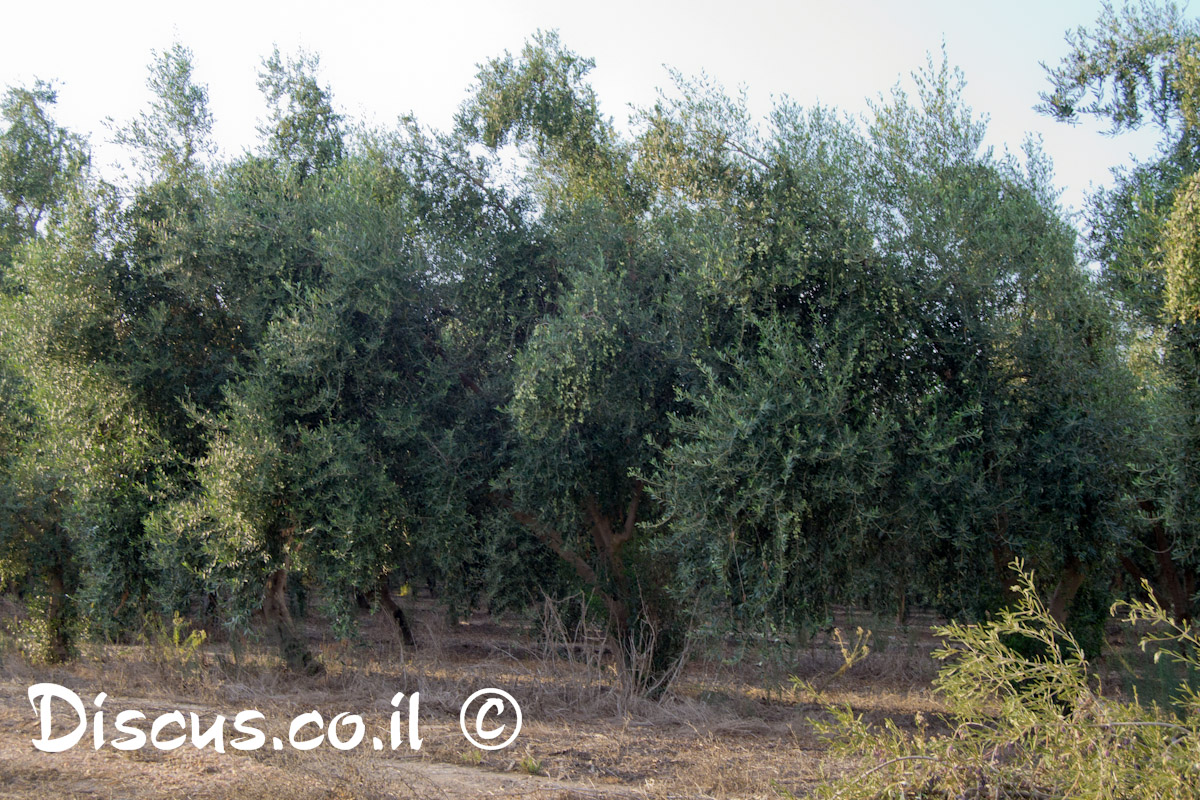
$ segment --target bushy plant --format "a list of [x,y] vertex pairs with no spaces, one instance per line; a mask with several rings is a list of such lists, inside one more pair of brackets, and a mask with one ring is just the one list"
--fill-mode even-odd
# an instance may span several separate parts
[[176,611],[170,621],[149,615],[143,636],[148,657],[160,670],[164,677],[177,680],[185,686],[201,675],[205,666],[202,647],[208,637],[205,630],[192,627],[191,622]]
[[[948,645],[934,655],[946,661],[935,683],[948,708],[948,733],[935,730],[918,716],[915,731],[902,730],[890,720],[881,728],[868,725],[850,709],[833,710],[834,722],[820,725],[836,755],[859,760],[863,767],[820,786],[814,796],[826,798],[1182,798],[1200,796],[1200,695],[1183,683],[1175,694],[1176,711],[1105,695],[1077,640],[1051,616],[1035,590],[1032,575],[1013,562],[1020,579],[1014,588],[1016,603],[985,624],[953,624],[937,629]],[[1200,632],[1176,622],[1151,593],[1148,600],[1114,605],[1128,624],[1149,623],[1151,630],[1140,639],[1142,648],[1156,648],[1154,656],[1196,666]],[[1036,642],[1038,654],[1023,654],[1010,645],[1015,638]]]

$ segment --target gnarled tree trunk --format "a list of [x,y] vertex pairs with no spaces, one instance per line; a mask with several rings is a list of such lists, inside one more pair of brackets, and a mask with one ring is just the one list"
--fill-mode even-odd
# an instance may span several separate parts
[[595,566],[567,543],[558,531],[541,523],[534,515],[514,509],[506,498],[499,499],[516,520],[526,526],[545,544],[574,568],[577,574],[604,602],[609,617],[609,632],[617,650],[622,676],[637,693],[653,695],[663,690],[676,668],[682,649],[662,609],[654,609],[655,601],[631,580],[624,549],[633,539],[639,519],[639,510],[645,493],[642,481],[634,481],[630,498],[621,518],[605,512],[594,495],[584,498],[581,509],[587,518],[596,560]]
[[56,560],[48,570],[47,579],[49,595],[47,609],[49,640],[47,644],[47,657],[53,664],[65,661],[70,657],[71,649],[68,615],[68,602],[66,590],[65,571],[60,560]]
[[415,641],[403,610],[396,602],[390,590],[389,577],[385,575],[380,578],[378,589],[378,594],[380,605],[393,621],[405,645],[409,647],[415,647]]
[[309,651],[303,636],[297,629],[288,607],[287,588],[288,573],[286,568],[282,567],[277,569],[268,577],[263,606],[264,617],[273,632],[278,638],[281,655],[288,669],[310,675],[319,674],[322,670],[320,663],[315,660]]

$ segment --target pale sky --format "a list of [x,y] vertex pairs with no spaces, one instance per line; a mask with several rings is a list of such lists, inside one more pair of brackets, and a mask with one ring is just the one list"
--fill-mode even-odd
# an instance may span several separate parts
[[1066,50],[1065,30],[1094,23],[1100,0],[977,2],[942,0],[815,2],[672,2],[613,0],[585,5],[562,2],[338,2],[259,3],[218,1],[174,6],[165,2],[10,3],[0,35],[0,85],[24,84],[37,77],[59,81],[59,121],[90,135],[102,164],[116,157],[102,119],[130,120],[148,101],[146,78],[152,50],[166,50],[176,39],[193,50],[197,79],[208,85],[218,144],[230,155],[254,146],[263,104],[255,83],[260,63],[276,43],[285,55],[301,47],[321,56],[323,82],[331,85],[337,105],[350,116],[385,125],[411,110],[425,126],[446,127],[470,85],[480,62],[509,50],[516,53],[534,30],[557,28],[566,47],[597,61],[592,77],[605,113],[623,126],[631,105],[650,105],[659,87],[669,87],[668,65],[690,76],[703,71],[732,91],[745,86],[753,111],[765,115],[774,99],[785,95],[805,106],[818,102],[855,113],[925,63],[927,53],[939,54],[944,41],[949,60],[966,73],[968,103],[990,119],[988,144],[1018,150],[1027,133],[1041,134],[1063,190],[1063,204],[1080,210],[1090,185],[1109,183],[1109,167],[1152,154],[1159,135],[1152,130],[1108,138],[1099,124],[1068,126],[1038,115],[1031,109],[1048,84],[1039,62],[1056,65]]

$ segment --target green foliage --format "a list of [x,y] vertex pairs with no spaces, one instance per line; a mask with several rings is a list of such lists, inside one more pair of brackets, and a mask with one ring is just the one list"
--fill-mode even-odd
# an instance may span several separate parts
[[460,116],[460,128],[492,149],[510,142],[526,149],[534,198],[545,213],[538,249],[557,271],[555,283],[562,287],[512,358],[512,393],[502,421],[507,460],[493,484],[499,500],[511,516],[574,570],[576,578],[603,597],[626,677],[643,690],[656,685],[681,643],[667,632],[675,625],[665,595],[640,589],[658,582],[642,571],[652,565],[636,558],[641,524],[656,514],[634,472],[644,471],[653,454],[653,441],[666,433],[665,419],[655,412],[672,406],[679,373],[692,371],[676,323],[684,309],[672,303],[687,297],[679,290],[671,242],[637,213],[643,203],[630,170],[629,150],[599,115],[593,91],[583,80],[590,64],[563,49],[554,35],[542,35],[527,47],[519,63],[510,58],[490,62],[481,70],[477,91]]
[[1058,67],[1048,69],[1053,91],[1043,93],[1041,111],[1068,121],[1082,114],[1109,119],[1115,131],[1139,127],[1148,115],[1162,127],[1181,121],[1192,125],[1200,84],[1195,82],[1194,51],[1197,29],[1194,22],[1184,18],[1175,2],[1155,3],[1144,0],[1137,6],[1129,4],[1118,10],[1106,2],[1092,30],[1082,27],[1066,35],[1071,52]]
[[[1150,424],[1141,426],[1125,461],[1138,465],[1130,496],[1141,517],[1130,526],[1133,540],[1120,556],[1126,569],[1136,580],[1147,574],[1180,618],[1191,615],[1197,575],[1195,513],[1195,409],[1200,406],[1200,373],[1195,368],[1196,316],[1195,237],[1196,113],[1200,84],[1196,55],[1200,29],[1173,4],[1144,3],[1118,12],[1106,5],[1092,33],[1083,29],[1070,39],[1073,51],[1050,73],[1054,91],[1046,95],[1043,110],[1062,120],[1086,113],[1111,120],[1115,131],[1138,126],[1149,117],[1164,131],[1165,139],[1158,159],[1117,172],[1115,188],[1097,194],[1090,219],[1090,256],[1100,262],[1102,281],[1128,313],[1126,351],[1137,354],[1136,372],[1141,402]],[[1147,357],[1150,346],[1158,349],[1153,357]],[[1092,101],[1081,104],[1090,91]]]
[[212,152],[211,134],[213,119],[208,107],[208,88],[193,81],[193,54],[188,48],[176,41],[169,50],[154,55],[147,84],[153,95],[152,107],[117,132],[116,141],[136,151],[140,167],[147,175],[174,178],[189,177],[203,170],[202,158]]
[[[4,127],[0,134],[0,269],[5,269],[18,243],[34,240],[51,212],[60,206],[88,159],[86,147],[79,137],[56,124],[50,114],[58,96],[52,84],[39,80],[30,88],[9,88],[0,102],[0,118]],[[4,288],[4,273],[0,271],[0,291]]]
[[1166,304],[1168,313],[1174,318],[1184,322],[1194,322],[1200,319],[1200,172],[1184,180],[1178,188],[1170,214],[1165,227],[1165,258]]
[[[1168,136],[1161,161],[1120,174],[1117,189],[1097,196],[1093,233],[1099,257],[1122,293],[1133,298],[1141,311],[1165,302],[1172,316],[1189,320],[1194,269],[1189,236],[1194,224],[1191,194],[1195,169],[1194,142],[1200,89],[1199,60],[1200,28],[1173,3],[1156,4],[1144,0],[1139,7],[1127,6],[1119,12],[1106,3],[1092,32],[1082,28],[1067,38],[1072,50],[1059,67],[1048,70],[1054,90],[1043,94],[1042,112],[1072,122],[1080,113],[1111,120],[1114,132],[1141,126],[1148,114]],[[1165,257],[1165,290],[1158,270]],[[1091,102],[1081,102],[1090,92]]]
[[317,57],[303,52],[285,62],[277,49],[264,61],[258,84],[270,108],[269,122],[260,132],[269,140],[269,150],[274,157],[293,166],[297,178],[301,180],[312,172],[319,172],[337,163],[344,155],[344,141],[340,128],[342,117],[333,110],[330,92],[318,84],[315,76],[319,62]]
[[665,457],[655,489],[671,512],[671,525],[662,544],[684,565],[675,587],[684,596],[697,592],[719,592],[747,623],[767,615],[790,627],[824,615],[827,603],[839,600],[839,591],[880,523],[877,502],[891,460],[888,446],[895,426],[886,413],[873,409],[867,391],[871,361],[863,362],[855,343],[838,332],[818,331],[819,340],[805,348],[793,327],[774,322],[764,333],[764,342],[756,360],[732,365],[737,377],[722,387],[708,371],[709,385],[697,392],[697,416],[675,418],[674,430],[678,443]]
[[[938,631],[949,645],[935,655],[947,662],[939,673],[936,687],[948,706],[949,733],[930,729],[918,715],[916,731],[905,732],[889,720],[882,729],[867,725],[849,709],[833,710],[835,721],[823,727],[835,753],[867,761],[842,779],[823,784],[814,796],[848,798],[920,796],[939,797],[1153,798],[1193,796],[1197,777],[1197,759],[1200,754],[1200,703],[1193,693],[1182,698],[1186,716],[1179,720],[1161,708],[1105,696],[1074,638],[1050,614],[1040,600],[1031,575],[1018,563],[1017,603],[990,622],[979,625],[952,624]],[[1141,644],[1172,644],[1181,649],[1163,649],[1158,655],[1195,662],[1196,632],[1173,622],[1167,612],[1153,599],[1126,605],[1128,624],[1146,620],[1157,627]],[[1039,656],[1023,655],[1009,645],[1013,637],[1038,643]]]
[[[622,136],[605,116],[587,79],[592,63],[541,32],[519,54],[485,61],[450,133],[426,131],[409,118],[389,132],[349,126],[318,77],[316,56],[270,54],[258,77],[268,108],[257,153],[214,159],[206,88],[195,83],[191,53],[178,44],[153,61],[151,106],[119,133],[143,169],[131,186],[110,187],[87,173],[84,145],[49,120],[50,87],[9,92],[0,139],[4,281],[0,299],[0,578],[43,602],[54,650],[66,654],[75,632],[118,637],[147,612],[188,614],[201,602],[240,634],[259,610],[293,667],[314,667],[292,616],[289,592],[311,599],[342,636],[354,630],[353,592],[380,591],[391,575],[438,585],[448,613],[505,608],[585,589],[603,607],[627,687],[653,694],[676,672],[695,611],[740,626],[804,632],[836,601],[984,614],[1005,602],[1003,563],[1016,554],[1037,565],[1052,614],[1075,631],[1092,626],[1118,560],[1147,570],[1152,551],[1130,551],[1160,534],[1180,560],[1194,556],[1189,509],[1196,507],[1187,375],[1200,374],[1191,322],[1177,319],[1168,339],[1145,338],[1138,373],[1121,360],[1132,348],[1078,259],[1041,154],[1000,158],[982,148],[983,126],[962,101],[962,76],[932,62],[914,77],[915,92],[881,98],[866,123],[783,102],[762,126],[717,86],[681,79]],[[1125,265],[1108,285],[1138,286],[1137,310],[1148,317],[1188,307],[1192,221],[1175,188],[1193,170],[1183,151],[1131,176],[1098,219],[1113,223],[1100,249]],[[1171,341],[1168,363],[1154,365],[1156,341]]]
[[867,657],[871,651],[870,645],[872,632],[859,626],[856,630],[853,642],[847,641],[840,628],[833,628],[832,637],[840,651],[842,663],[834,672],[826,676],[818,683],[802,679],[794,675],[788,676],[793,692],[799,691],[810,697],[810,702],[819,703],[824,690],[831,684]]
[[594,66],[594,60],[581,57],[563,48],[556,32],[539,31],[525,47],[518,63],[508,53],[503,58],[491,60],[480,73],[473,100],[460,116],[459,124],[466,128],[486,146],[495,149],[508,142],[531,139],[540,152],[553,143],[568,151],[579,151],[594,146],[593,133],[598,116],[596,93],[584,84],[584,77]]
[[143,557],[148,545],[140,529],[159,464],[170,459],[161,448],[153,424],[104,360],[120,335],[109,279],[119,215],[114,189],[93,179],[87,170],[82,141],[57,127],[37,103],[52,103],[54,93],[42,84],[37,92],[18,93],[8,109],[19,112],[9,132],[34,123],[39,135],[22,135],[18,158],[7,160],[8,168],[32,171],[23,181],[25,216],[32,221],[22,245],[4,267],[8,286],[0,298],[0,358],[4,366],[4,433],[7,443],[0,471],[5,487],[0,539],[5,578],[44,613],[48,652],[54,659],[68,656],[78,633],[109,634],[125,628],[154,585],[171,582],[167,576],[146,568]]
[[522,771],[533,776],[537,776],[545,774],[542,762],[532,755],[528,755],[520,759],[519,766]]
[[78,619],[69,613],[64,614],[51,607],[50,599],[45,596],[32,596],[25,601],[25,610],[28,616],[11,620],[7,625],[7,633],[11,635],[17,650],[30,664],[41,665],[58,663],[75,655],[74,643],[77,638]]
[[153,614],[147,620],[147,629],[143,634],[150,658],[160,670],[164,678],[179,681],[185,686],[199,677],[205,667],[201,650],[208,636],[204,630],[191,627],[190,622],[175,612],[168,624]]
[[[749,162],[737,191],[711,197],[743,217],[720,264],[723,295],[741,302],[732,332],[686,390],[651,486],[669,515],[660,544],[680,566],[679,594],[722,600],[747,620],[770,619],[794,628],[821,619],[826,603],[867,598],[881,606],[903,605],[910,593],[951,612],[982,612],[1001,603],[1003,586],[988,562],[1009,551],[1034,558],[1048,570],[1106,569],[1130,511],[1121,498],[1129,480],[1125,431],[1136,422],[1127,402],[1134,387],[1113,352],[1112,321],[1075,260],[1073,235],[1054,210],[1047,165],[1035,150],[1024,165],[980,150],[983,129],[960,100],[961,76],[932,64],[915,77],[916,97],[900,92],[878,106],[865,136],[820,112],[783,126],[765,144],[743,129],[735,153]],[[711,139],[714,119],[736,126],[730,106],[707,98],[684,113],[676,111],[654,129],[654,145],[663,153],[668,130],[679,140],[672,156]]]

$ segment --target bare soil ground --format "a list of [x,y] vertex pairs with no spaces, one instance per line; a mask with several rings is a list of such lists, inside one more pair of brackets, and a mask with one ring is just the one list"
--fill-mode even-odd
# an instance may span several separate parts
[[[717,642],[696,656],[666,698],[652,703],[619,690],[610,654],[547,634],[545,620],[475,616],[464,624],[449,624],[430,601],[406,599],[421,647],[404,653],[389,620],[365,616],[357,643],[333,641],[319,624],[308,626],[313,645],[326,668],[323,675],[302,678],[279,669],[274,651],[268,644],[240,647],[236,660],[228,642],[208,641],[195,652],[164,637],[138,645],[89,645],[78,661],[59,667],[31,667],[6,638],[0,657],[0,798],[139,800],[170,798],[309,800],[409,798],[772,798],[802,795],[822,777],[851,767],[830,758],[811,721],[827,717],[826,704],[848,705],[868,717],[911,726],[914,714],[936,715],[940,708],[928,685],[935,669],[927,619],[904,629],[876,631],[871,654],[843,674],[840,648],[825,636],[800,649],[766,641],[754,649]],[[138,709],[150,720],[171,710],[198,714],[204,731],[220,713],[228,717],[225,754],[187,744],[175,750],[92,748],[92,727],[77,745],[63,753],[39,752],[31,742],[40,734],[27,689],[40,681],[60,684],[76,691],[91,714],[95,696],[105,691],[105,739],[118,738],[111,724],[121,710]],[[475,689],[503,688],[520,702],[525,722],[517,740],[505,750],[484,753],[467,742],[457,724],[460,706]],[[289,721],[315,708],[327,722],[342,711],[361,715],[367,727],[364,744],[345,753],[328,745],[301,752],[287,746]],[[395,692],[420,692],[420,751],[370,747],[374,735],[386,739]],[[233,717],[243,709],[261,710],[268,746],[248,752],[231,749]],[[790,675],[809,681],[809,688],[796,688]],[[286,743],[280,751],[269,744],[276,735]],[[856,621],[844,617],[837,622],[852,630]]]

